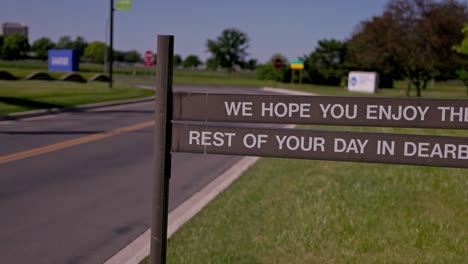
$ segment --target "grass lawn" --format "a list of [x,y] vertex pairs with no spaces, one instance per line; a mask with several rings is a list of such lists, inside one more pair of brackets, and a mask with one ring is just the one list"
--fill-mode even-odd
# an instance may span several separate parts
[[[406,94],[399,89],[406,87],[405,83],[401,81],[395,82],[395,88],[391,89],[381,89],[375,94],[368,94],[348,92],[344,87],[316,85],[314,84],[302,84],[280,83],[262,80],[257,80],[253,72],[230,73],[224,72],[201,71],[177,70],[174,73],[174,84],[179,85],[200,85],[223,86],[267,87],[281,88],[324,95],[337,96],[372,96],[395,97],[406,97]],[[428,87],[427,90],[422,91],[422,98],[468,98],[466,94],[466,89],[461,82],[441,82]],[[120,82],[127,83],[140,83],[155,82],[155,76],[139,76],[135,77],[127,76],[118,76]],[[412,96],[415,96],[415,91],[413,87]]]
[[405,166],[277,159],[262,159],[225,192],[171,238],[168,251],[168,263],[466,263],[468,252],[468,233],[466,225],[468,218],[466,208],[468,201],[467,171],[460,169],[423,168],[414,166]]
[[0,81],[0,114],[48,108],[74,106],[78,105],[117,100],[121,100],[149,96],[155,93],[150,90],[129,87],[124,85],[116,85],[111,91],[106,83],[91,82],[87,83],[79,83],[56,81]]
[[[23,77],[25,76],[34,71],[40,71],[47,72],[48,66],[47,61],[33,60],[20,60],[16,61],[0,60],[0,70],[5,70],[14,73],[10,71],[20,72],[24,72],[27,74],[23,75],[17,77]],[[122,67],[116,63],[114,66],[114,73],[117,74],[131,75],[134,73],[137,75],[145,75],[145,68],[141,66],[137,67]],[[85,73],[91,73],[91,75],[98,73],[103,73],[104,68],[104,64],[99,64],[83,62],[80,62],[80,74]]]
[[[461,169],[324,161],[263,158],[258,162],[181,229],[168,242],[168,263],[468,263],[468,170]],[[409,133],[456,136],[468,136],[467,130],[410,129],[395,128],[332,127],[339,129],[395,133]],[[319,129],[331,129],[320,125]]]
[[[170,239],[168,247],[168,263],[468,263],[468,170],[464,169],[322,161],[263,158]],[[382,89],[375,95],[350,93],[341,87],[330,87],[314,85],[280,84],[256,80],[250,76],[239,76],[235,78],[224,78],[218,74],[183,73],[175,71],[174,82],[180,84],[208,83],[214,85],[273,86],[325,95],[407,97],[399,89],[407,86],[402,82],[397,82],[394,89]],[[344,130],[455,136],[468,136],[467,130],[343,127],[321,126],[318,129]],[[422,93],[425,98],[467,98],[463,84],[456,83],[437,83]]]

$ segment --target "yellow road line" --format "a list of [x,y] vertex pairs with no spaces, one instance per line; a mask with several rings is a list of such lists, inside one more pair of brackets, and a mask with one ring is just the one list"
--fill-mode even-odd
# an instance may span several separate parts
[[108,131],[78,138],[45,146],[25,151],[7,155],[4,156],[0,156],[0,165],[6,163],[22,159],[39,155],[78,145],[102,139],[118,135],[124,133],[138,130],[146,128],[154,125],[154,121],[149,121],[147,122],[141,123]]

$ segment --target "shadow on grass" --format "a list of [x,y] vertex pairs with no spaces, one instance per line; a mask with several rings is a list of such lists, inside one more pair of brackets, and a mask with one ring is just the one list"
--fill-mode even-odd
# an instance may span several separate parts
[[91,111],[81,112],[84,114],[154,114],[154,110],[93,110],[95,111]]
[[46,103],[27,99],[11,97],[6,97],[0,96],[0,103],[5,103],[7,104],[21,106],[32,109],[38,109],[57,108],[63,108],[64,106],[62,105]]
[[84,135],[102,133],[106,131],[0,131],[0,134],[9,135],[80,135],[80,134]]
[[[62,131],[58,130],[56,131],[0,131],[0,135],[90,135],[103,133],[110,132],[109,130],[83,131]],[[154,132],[150,129],[140,129],[142,130],[128,132],[127,134],[151,134]]]

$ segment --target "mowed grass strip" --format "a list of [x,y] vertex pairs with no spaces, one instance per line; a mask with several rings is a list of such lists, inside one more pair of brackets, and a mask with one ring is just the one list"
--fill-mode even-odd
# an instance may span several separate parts
[[[468,263],[468,170],[444,168],[323,161],[263,158],[170,239],[168,249],[168,263]],[[446,135],[468,136],[468,131],[450,130]],[[386,127],[385,132],[401,132]],[[439,134],[429,129],[425,134]],[[366,132],[371,129],[358,129]]]
[[0,114],[4,114],[23,111],[59,107],[67,107],[93,103],[129,99],[154,95],[154,91],[121,85],[115,85],[113,89],[109,89],[107,83],[90,82],[88,83],[78,83],[58,81],[0,81]]

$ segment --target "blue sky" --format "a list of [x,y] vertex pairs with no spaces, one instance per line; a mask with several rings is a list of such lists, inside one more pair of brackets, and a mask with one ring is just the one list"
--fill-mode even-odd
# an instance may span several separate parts
[[[284,54],[291,60],[313,51],[318,40],[326,38],[346,39],[361,21],[382,13],[388,0],[357,0],[347,1],[329,0],[325,1],[305,0],[286,1],[270,0],[238,0],[234,1],[212,0],[172,0],[168,1],[148,0],[133,0],[133,8],[129,11],[116,11],[115,16],[114,47],[120,50],[136,49],[141,52],[149,49],[156,50],[156,39],[158,34],[171,34],[175,36],[175,52],[184,56],[195,54],[204,60],[210,56],[206,51],[206,42],[208,38],[215,39],[223,29],[234,27],[246,33],[250,39],[250,46],[248,50],[250,56],[264,62],[277,52]],[[109,16],[109,0],[3,0],[0,9],[0,22],[20,22],[28,25],[30,42],[42,36],[48,36],[56,42],[61,35],[77,36],[82,34],[88,41],[105,40],[106,22]]]

